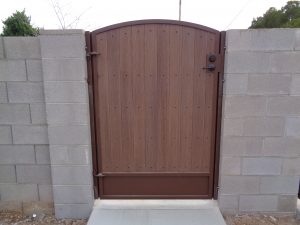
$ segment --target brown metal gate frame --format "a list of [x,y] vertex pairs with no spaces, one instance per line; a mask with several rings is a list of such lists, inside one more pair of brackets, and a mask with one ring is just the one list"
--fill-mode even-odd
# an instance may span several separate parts
[[[95,124],[94,89],[94,74],[92,64],[92,56],[97,54],[96,52],[92,52],[91,37],[91,32],[87,31],[85,33],[86,45],[87,67],[87,72],[88,76],[87,78],[89,99],[90,117],[91,134],[92,152],[93,174],[94,195],[95,199],[100,197],[100,193],[98,192],[99,186],[99,179],[95,176],[99,173],[98,168],[97,146],[99,146],[97,143],[96,134],[97,132]],[[225,45],[225,41],[226,31],[221,31],[219,41],[220,69],[218,73],[217,106],[216,121],[215,144],[214,171],[213,194],[213,198],[216,199],[218,198],[218,192],[219,172],[220,150],[221,129],[222,109],[223,86],[224,80],[224,67]],[[101,32],[106,31],[125,26],[135,25],[142,24],[160,24],[164,23],[180,25],[192,27],[208,31],[213,29],[204,26],[187,22],[168,20],[158,20],[142,20],[126,22],[113,25],[98,29],[96,32]]]

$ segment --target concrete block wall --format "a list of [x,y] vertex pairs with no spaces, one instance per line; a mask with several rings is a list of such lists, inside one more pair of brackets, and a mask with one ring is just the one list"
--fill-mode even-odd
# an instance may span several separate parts
[[300,172],[300,33],[300,29],[262,29],[260,30],[233,30],[227,31],[226,43],[225,74],[221,147],[220,183],[219,204],[222,211],[226,213],[253,213],[257,212],[295,214]]
[[0,37],[0,210],[10,209],[31,212],[33,209],[42,208],[45,213],[52,213],[53,205],[53,199],[52,195],[50,163],[44,94],[40,42],[38,37]]

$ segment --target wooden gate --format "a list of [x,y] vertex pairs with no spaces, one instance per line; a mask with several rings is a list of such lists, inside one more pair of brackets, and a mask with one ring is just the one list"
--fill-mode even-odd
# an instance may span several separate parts
[[163,20],[149,20],[123,23],[103,28],[87,34],[87,48],[93,142],[93,158],[96,193],[101,198],[212,198],[216,193],[218,174],[218,157],[219,121],[221,109],[221,96],[223,60],[223,48],[224,34],[212,29],[198,25],[184,22]]

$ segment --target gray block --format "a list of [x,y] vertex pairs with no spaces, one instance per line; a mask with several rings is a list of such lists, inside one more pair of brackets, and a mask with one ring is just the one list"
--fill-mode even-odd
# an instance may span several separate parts
[[0,164],[34,164],[35,162],[34,147],[29,145],[0,145]]
[[44,98],[44,94],[43,85],[41,82],[8,82],[7,84],[8,94],[8,98],[10,102],[19,103],[30,103],[41,102],[45,102]]
[[71,103],[73,104],[47,104],[48,123],[51,124],[90,124],[89,117],[88,104],[82,103],[75,104]]
[[0,124],[28,124],[30,121],[29,105],[27,104],[0,104]]
[[268,115],[277,116],[281,116],[279,115],[286,116],[296,116],[300,115],[300,106],[299,101],[300,103],[300,97],[294,96],[283,96],[281,97],[271,97],[268,99],[268,103],[267,108]]
[[228,156],[257,156],[261,155],[261,153],[263,145],[263,138],[261,137],[223,137],[222,140],[221,144],[222,154]]
[[43,79],[43,74],[42,61],[40,60],[26,60],[27,72],[28,80],[31,81],[42,81]]
[[300,94],[300,75],[292,75],[292,79],[290,91],[290,94],[293,95],[299,96]]
[[220,189],[221,187],[220,192],[222,194],[235,194],[233,195],[240,194],[258,194],[259,192],[259,177],[251,176],[222,176],[221,178]]
[[87,165],[91,163],[90,154],[91,156],[91,151],[90,146],[86,146],[66,145],[51,145],[51,152],[50,150],[51,158],[51,164],[54,165],[64,165],[68,164],[77,165]]
[[13,142],[16,144],[48,144],[48,137],[47,130],[47,126],[43,125],[26,125],[20,126],[22,125],[17,125],[12,127],[13,137]]
[[43,59],[44,79],[46,81],[84,81],[86,78],[86,60],[83,58],[74,58],[70,59],[66,58],[67,59]]
[[9,126],[0,126],[0,144],[11,144],[12,142],[12,138],[11,127]]
[[90,133],[90,129],[88,125],[73,125],[59,126],[49,125],[48,128],[49,138],[49,142],[50,144],[59,145],[65,144],[70,145],[68,144],[79,145],[89,145],[91,141]]
[[54,185],[53,188],[54,202],[57,204],[81,204],[93,202],[94,199],[91,185],[78,185],[74,186],[70,185],[66,186],[64,185],[60,185],[58,186]]
[[11,200],[7,201],[0,201],[0,211],[11,211],[18,212],[22,213],[22,201],[18,200],[13,201]]
[[239,199],[237,195],[220,195],[218,198],[218,204],[220,208],[221,211],[227,210],[229,209],[233,211],[237,211],[238,209],[238,199]]
[[53,196],[52,189],[52,185],[48,185],[40,184],[38,185],[39,195],[39,200],[45,202],[53,202]]
[[49,146],[47,145],[35,145],[36,162],[38,164],[46,164],[44,165],[50,164],[50,159]]
[[297,206],[297,196],[295,195],[281,195],[280,197],[279,195],[278,207],[278,211],[281,212],[287,212],[292,213],[294,214],[296,210]]
[[286,135],[289,136],[300,137],[300,117],[295,117],[293,118],[287,118],[286,123]]
[[16,177],[15,166],[13,165],[0,165],[0,183],[16,183]]
[[3,43],[3,39],[4,38],[0,37],[0,59],[3,59],[4,57],[4,50]]
[[249,212],[272,212],[277,211],[278,200],[278,196],[274,195],[252,195],[254,196],[248,195],[244,195],[246,196],[240,196],[239,205],[239,209],[240,211]]
[[300,158],[298,157],[299,158],[284,159],[283,166],[283,170],[282,174],[287,175],[298,175],[299,177],[300,173]]
[[79,34],[81,35],[55,35],[43,36],[45,35],[40,36],[41,50],[43,59],[44,58],[78,58],[82,57],[83,58],[85,54],[85,39],[83,34]]
[[247,90],[248,82],[248,75],[246,74],[226,74],[225,77],[224,90],[224,94],[227,95],[242,95],[246,94]]
[[299,65],[300,58],[300,54],[298,51],[294,51],[292,52],[277,52],[272,54],[270,58],[271,72],[274,73],[299,73],[300,69],[300,63]]
[[0,60],[0,72],[1,70],[0,77],[0,81],[26,81],[27,77],[26,76],[26,72],[25,61],[23,60]]
[[20,183],[26,183],[45,184],[51,184],[51,177],[50,166],[48,165],[16,165],[17,182]]
[[0,82],[0,103],[6,103],[8,101],[7,94],[6,83],[4,82]]
[[91,180],[92,172],[90,166],[52,166],[51,170],[52,174],[52,181],[53,185],[89,185],[93,182]]
[[270,177],[261,177],[260,192],[263,194],[292,194],[296,195],[298,193],[299,183],[299,177],[297,176],[274,176]]
[[84,82],[63,82],[47,81],[49,82],[45,82],[45,98],[47,103],[86,103],[88,102],[87,91],[87,84]]
[[221,174],[224,175],[240,175],[241,173],[241,158],[237,157],[222,157],[221,162]]
[[291,81],[291,77],[290,75],[278,74],[266,75],[260,74],[262,75],[249,75],[248,88],[248,93],[254,95],[277,95],[288,94],[290,89]]
[[279,175],[281,174],[282,160],[281,158],[274,158],[266,157],[256,158],[252,157],[254,158],[245,158],[243,159],[242,168],[242,174],[247,175]]
[[89,218],[90,214],[92,210],[93,205],[91,204],[55,204],[55,217],[58,218],[71,218],[76,219],[76,218],[80,219],[85,218]]
[[250,116],[261,116],[265,115],[266,111],[266,97],[262,96],[233,96],[231,97],[226,97],[225,102],[225,107],[224,114],[225,118],[241,117]]
[[44,103],[32,103],[31,105],[30,103],[30,108],[31,118],[32,124],[45,124],[47,123],[46,118],[46,107]]
[[238,74],[245,73],[269,73],[271,69],[270,68],[270,59],[272,54],[271,53],[263,52],[241,52],[235,51],[237,52],[228,52],[225,56],[225,73]]
[[222,132],[222,136],[226,137],[229,136],[241,136],[243,135],[244,119],[236,118],[223,118]]
[[282,117],[251,117],[253,118],[249,118],[245,119],[244,126],[244,130],[243,134],[246,136],[283,136],[285,131],[285,119]]
[[268,156],[272,156],[291,157],[300,157],[300,153],[299,149],[300,143],[300,137],[268,137],[264,139],[264,142],[263,155]]
[[39,38],[37,37],[3,37],[6,55],[6,57],[10,59],[36,59],[41,58]]
[[8,200],[17,201],[37,201],[38,199],[38,194],[37,185],[35,184],[0,184],[0,189],[1,201],[10,201]]

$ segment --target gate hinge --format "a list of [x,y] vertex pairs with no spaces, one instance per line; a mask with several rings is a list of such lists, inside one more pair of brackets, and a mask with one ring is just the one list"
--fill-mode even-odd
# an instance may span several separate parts
[[97,173],[99,174],[94,174],[95,177],[102,177],[106,176],[102,173]]
[[100,55],[100,53],[98,52],[87,52],[86,55],[87,58],[91,58],[89,57],[96,55]]

